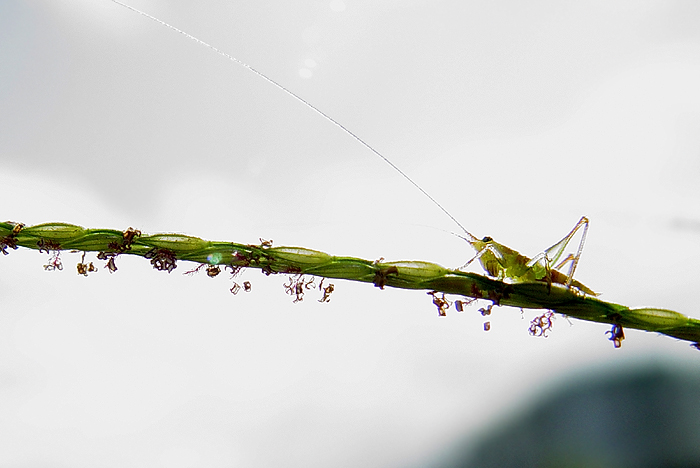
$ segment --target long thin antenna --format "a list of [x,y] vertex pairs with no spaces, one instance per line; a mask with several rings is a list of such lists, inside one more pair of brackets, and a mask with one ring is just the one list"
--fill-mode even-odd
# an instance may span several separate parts
[[436,200],[396,165],[366,142],[339,122],[300,96],[258,70],[237,58],[190,34],[172,25],[138,9],[117,0],[110,0],[117,4],[164,26],[176,32],[181,34],[197,43],[206,47],[220,55],[250,71],[287,94],[318,114],[350,136],[389,165],[420,191],[426,197],[434,204],[470,237],[474,238],[458,220],[453,216]]

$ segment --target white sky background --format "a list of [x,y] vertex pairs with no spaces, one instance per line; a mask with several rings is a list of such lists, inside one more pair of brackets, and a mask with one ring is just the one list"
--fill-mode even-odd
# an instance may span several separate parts
[[[559,379],[601,365],[611,369],[654,358],[700,363],[700,356],[683,342],[629,330],[622,348],[616,351],[603,334],[609,327],[559,318],[549,339],[528,337],[529,311],[495,309],[488,334],[475,308],[440,319],[423,291],[398,291],[339,281],[330,304],[320,304],[312,297],[297,305],[282,291],[283,278],[247,272],[254,292],[231,296],[227,275],[187,277],[184,262],[170,275],[152,270],[144,259],[119,258],[116,275],[103,270],[85,279],[74,274],[78,255],[63,255],[64,272],[44,273],[45,254],[18,250],[0,260],[0,466],[400,466],[423,459],[466,434],[479,433]],[[558,240],[585,214],[592,222],[577,278],[613,303],[668,308],[699,317],[693,297],[700,258],[700,56],[699,9],[694,2],[503,2],[480,6],[461,1],[347,1],[165,2],[131,0],[132,4],[232,54],[303,96],[370,143],[410,175],[478,237],[487,235],[531,257]],[[255,75],[177,34],[106,0],[0,2],[0,184],[3,194],[2,218],[32,224],[51,221],[120,229],[133,226],[147,232],[178,232],[215,240],[256,243],[260,237],[340,255],[432,261],[456,268],[473,255],[467,245],[447,233],[457,227],[393,170],[338,129]]]

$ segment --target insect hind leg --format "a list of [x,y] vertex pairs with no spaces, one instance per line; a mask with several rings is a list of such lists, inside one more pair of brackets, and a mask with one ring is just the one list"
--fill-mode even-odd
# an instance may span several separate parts
[[[566,286],[570,287],[573,281],[574,273],[580,259],[584,246],[589,225],[589,221],[584,215],[569,233],[561,240],[544,251],[545,260],[549,265],[557,263],[555,270],[560,268],[568,262],[572,262],[568,272]],[[564,252],[568,244],[580,229],[583,229],[580,242],[575,255],[570,254],[557,264]]]

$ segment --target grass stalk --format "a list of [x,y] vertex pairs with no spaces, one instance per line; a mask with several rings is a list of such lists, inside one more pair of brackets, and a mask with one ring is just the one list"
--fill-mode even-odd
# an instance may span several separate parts
[[[98,258],[106,261],[106,267],[113,272],[117,270],[115,259],[120,255],[136,255],[149,259],[155,269],[171,272],[177,267],[177,261],[194,262],[207,267],[210,276],[216,276],[223,265],[235,273],[245,268],[256,268],[268,275],[283,274],[296,275],[297,279],[285,286],[297,291],[297,299],[305,284],[302,275],[371,283],[382,289],[386,287],[429,291],[441,316],[454,304],[460,310],[461,301],[448,301],[443,294],[455,295],[492,302],[487,309],[499,305],[528,309],[541,309],[547,311],[535,327],[534,334],[542,334],[552,326],[546,315],[549,311],[582,320],[611,324],[610,338],[618,348],[624,336],[623,327],[659,333],[693,343],[694,348],[700,347],[700,321],[670,310],[650,308],[634,309],[585,295],[575,289],[541,281],[508,283],[477,274],[446,268],[434,263],[419,261],[383,262],[351,257],[333,256],[323,252],[300,247],[274,247],[267,241],[257,245],[207,241],[196,237],[179,234],[142,235],[138,230],[87,229],[67,223],[46,223],[28,227],[17,223],[0,223],[0,250],[4,254],[21,247],[54,253],[54,260],[44,267],[49,270],[62,268],[57,254],[62,250],[98,252]],[[86,274],[87,265],[78,263],[78,274]],[[324,299],[333,289],[325,291]]]

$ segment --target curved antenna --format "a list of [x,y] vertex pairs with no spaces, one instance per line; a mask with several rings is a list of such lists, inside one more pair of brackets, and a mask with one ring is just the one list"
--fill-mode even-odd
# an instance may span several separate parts
[[164,26],[174,31],[183,35],[189,39],[208,48],[216,53],[241,66],[255,74],[315,112],[350,136],[389,165],[415,187],[447,216],[469,236],[473,240],[477,240],[474,236],[468,232],[464,226],[436,200],[403,171],[386,157],[342,124],[297,94],[253,67],[233,56],[194,36],[174,26],[151,15],[117,0],[110,0],[117,4]]

